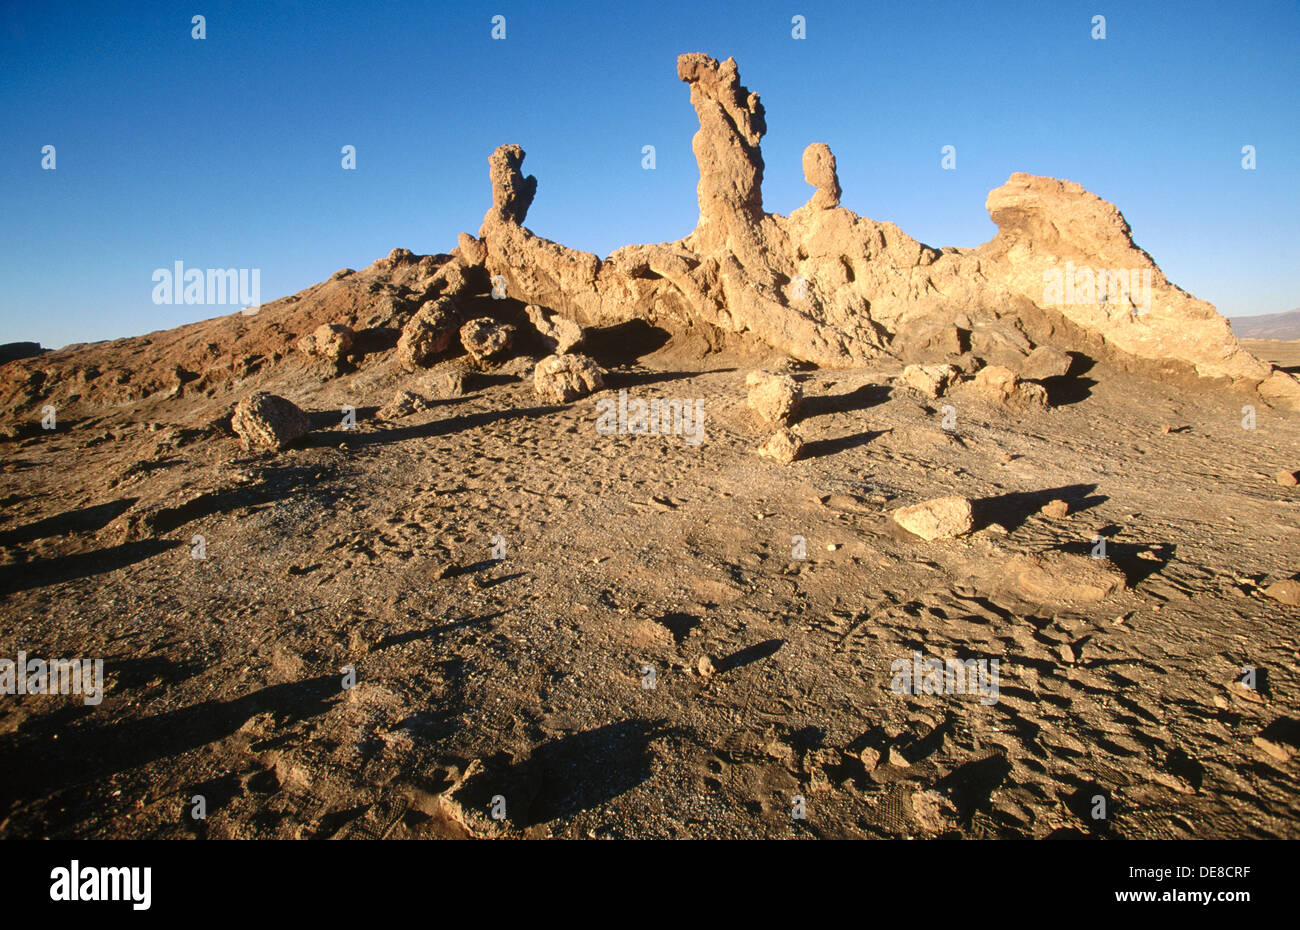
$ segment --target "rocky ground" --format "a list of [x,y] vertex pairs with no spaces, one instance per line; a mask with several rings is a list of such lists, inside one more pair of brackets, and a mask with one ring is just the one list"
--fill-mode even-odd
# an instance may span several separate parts
[[[44,353],[34,344],[0,345],[0,818],[0,836],[323,837],[856,837],[925,836],[1296,837],[1297,805],[1300,391],[1294,342],[1240,343],[1217,310],[1168,281],[1115,207],[1072,182],[1015,173],[986,202],[999,234],[977,249],[934,248],[842,207],[834,154],[813,142],[801,165],[814,194],[787,218],[762,208],[764,109],[732,61],[688,52],[676,64],[698,116],[699,225],[678,242],[626,246],[603,258],[540,237],[522,225],[539,188],[517,143],[488,156],[492,201],[477,237],[463,231],[449,254],[403,250],[273,302],[158,333]],[[13,692],[21,657],[102,659],[108,676],[104,699]],[[704,414],[668,435],[624,429],[638,402]],[[184,302],[216,302],[218,269],[190,270]]]
[[[1017,409],[962,390],[934,400],[902,384],[899,362],[832,372],[792,366],[804,399],[792,426],[804,449],[791,465],[755,454],[772,431],[747,405],[746,375],[765,359],[713,356],[701,366],[626,329],[590,350],[606,371],[604,388],[569,404],[540,401],[525,367],[503,365],[409,415],[381,421],[375,411],[411,380],[381,352],[364,368],[320,381],[282,364],[258,386],[292,399],[310,415],[312,432],[284,450],[246,451],[228,429],[205,424],[229,399],[159,393],[11,436],[0,465],[0,656],[103,657],[108,691],[97,707],[72,696],[13,695],[0,702],[0,835],[8,837],[897,837],[1297,837],[1298,606],[1284,582],[1300,569],[1300,490],[1276,476],[1300,467],[1295,414],[1239,392],[1167,383],[1102,365],[1044,382],[1053,406]],[[599,403],[628,396],[703,400],[705,440],[598,432]],[[923,657],[1001,660],[998,696],[895,693],[892,663]],[[972,501],[971,533],[927,542],[900,529],[892,510],[952,494]],[[1257,407],[1255,429],[1242,428],[1244,405]],[[1255,690],[1239,684],[1246,665],[1257,669]],[[343,428],[343,406],[356,407],[356,429]],[[1101,535],[1108,558],[1090,557]]]

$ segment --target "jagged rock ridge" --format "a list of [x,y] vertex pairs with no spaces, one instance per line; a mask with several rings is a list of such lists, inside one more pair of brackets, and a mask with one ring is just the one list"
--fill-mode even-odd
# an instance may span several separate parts
[[[147,336],[67,349],[0,366],[0,406],[14,414],[47,403],[104,405],[179,394],[213,395],[256,383],[259,374],[310,348],[312,333],[349,331],[349,344],[316,361],[321,378],[336,376],[340,365],[364,366],[393,347],[400,366],[420,368],[443,346],[445,328],[461,311],[451,309],[493,289],[532,307],[530,317],[596,329],[642,319],[700,355],[729,346],[777,351],[823,367],[855,367],[885,353],[908,362],[956,364],[966,372],[988,363],[1017,370],[1036,347],[1047,346],[1174,376],[1218,378],[1300,409],[1300,381],[1245,352],[1215,308],[1175,287],[1132,239],[1130,228],[1116,207],[1069,182],[1017,173],[988,196],[987,207],[1000,232],[978,249],[931,248],[886,222],[877,222],[841,207],[835,156],[824,143],[808,145],[801,162],[805,178],[814,189],[809,201],[786,217],[765,212],[762,202],[764,111],[758,95],[741,85],[737,64],[696,53],[679,56],[677,68],[701,124],[691,143],[699,165],[699,221],[692,232],[677,242],[625,246],[604,259],[539,237],[522,225],[538,190],[537,178],[523,175],[524,149],[504,144],[488,157],[493,199],[476,237],[462,232],[451,254],[419,256],[400,248],[361,271],[344,270],[298,294],[265,305],[257,316],[230,315]],[[1115,272],[1136,288],[1097,299]],[[1068,277],[1051,300],[1051,276]]]

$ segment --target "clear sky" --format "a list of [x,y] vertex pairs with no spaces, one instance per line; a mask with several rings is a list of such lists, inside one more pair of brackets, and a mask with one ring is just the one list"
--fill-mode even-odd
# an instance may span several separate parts
[[[697,171],[689,144],[697,123],[674,62],[686,50],[738,59],[744,84],[761,94],[767,111],[765,206],[785,214],[808,199],[799,158],[808,142],[827,141],[837,157],[846,206],[933,245],[977,246],[996,232],[983,207],[986,194],[1017,170],[1069,179],[1120,206],[1142,245],[1174,282],[1232,317],[1300,307],[1300,5],[1293,0],[1236,3],[1037,0],[1004,3],[759,0],[730,4],[645,0],[637,2],[226,2],[57,4],[0,0],[0,341],[37,340],[48,346],[146,333],[223,313],[232,307],[154,305],[152,272],[173,266],[260,269],[263,302],[315,284],[341,267],[362,267],[400,245],[419,253],[451,250],[458,231],[476,232],[490,199],[486,157],[499,143],[519,142],[540,188],[526,224],[537,234],[604,256],[625,243],[676,240],[695,226]],[[940,168],[944,145],[956,146],[957,170]],[[344,145],[356,146],[356,171],[341,168]],[[656,145],[656,169],[642,169],[643,145]],[[191,38],[194,14],[206,16],[206,39]],[[1256,146],[1257,169],[1242,169],[1244,145]],[[1106,39],[1090,38],[1096,14],[1106,16]],[[490,36],[496,13],[506,16],[506,39]],[[45,145],[55,145],[56,170],[41,169]],[[791,19],[805,16],[807,39],[793,39]]]

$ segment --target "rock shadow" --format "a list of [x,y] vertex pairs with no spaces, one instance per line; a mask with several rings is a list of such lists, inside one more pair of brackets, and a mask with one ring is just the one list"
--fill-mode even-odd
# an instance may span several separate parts
[[1096,507],[1109,499],[1104,496],[1090,496],[1097,488],[1097,484],[1076,484],[1031,492],[1016,492],[973,500],[972,507],[975,531],[981,530],[994,523],[1000,524],[1010,532],[1021,526],[1051,500],[1059,499],[1069,503],[1071,514]]
[[[551,405],[459,415],[418,425],[405,426],[366,432],[346,433],[346,441],[349,447],[362,447],[446,435],[488,425],[502,420],[538,418],[564,410],[564,406]],[[323,448],[337,446],[341,434],[336,431],[325,434],[310,434],[299,441],[298,445],[304,448]]]
[[568,818],[616,798],[648,780],[651,774],[650,740],[665,734],[663,723],[636,718],[569,735],[541,744],[523,761],[511,762],[501,754],[485,761],[485,770],[467,780],[456,793],[460,805],[485,812],[491,805],[492,798],[499,795],[506,799],[508,819],[517,827],[526,828],[557,819]]
[[124,498],[112,502],[72,510],[19,527],[0,532],[0,545],[17,545],[56,535],[66,535],[79,532],[94,532],[102,528],[131,507],[139,498]]
[[180,541],[144,540],[77,554],[0,566],[0,596],[93,576],[129,566],[180,545]]
[[887,385],[866,384],[846,393],[831,395],[808,396],[803,399],[800,409],[800,421],[832,413],[845,413],[861,411],[888,401],[892,389]]
[[93,725],[88,714],[78,726],[63,726],[53,713],[29,719],[20,731],[0,737],[0,753],[11,763],[4,767],[9,795],[17,799],[44,797],[73,785],[89,783],[104,784],[111,776],[198,748],[233,734],[254,715],[268,711],[286,719],[286,725],[321,714],[332,706],[331,700],[343,693],[338,675],[327,675],[307,680],[270,686],[230,701],[211,700],[144,718]]
[[825,439],[812,441],[804,444],[799,459],[811,459],[835,454],[866,445],[888,432],[887,430],[869,430],[864,432],[834,439]]

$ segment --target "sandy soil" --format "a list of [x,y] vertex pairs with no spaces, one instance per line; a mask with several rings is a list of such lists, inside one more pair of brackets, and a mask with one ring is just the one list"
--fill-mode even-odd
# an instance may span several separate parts
[[[72,696],[13,696],[0,701],[0,835],[67,837],[860,837],[929,836],[1298,837],[1297,609],[1263,595],[1263,588],[1300,570],[1300,488],[1278,486],[1275,471],[1300,467],[1296,415],[1259,406],[1255,430],[1241,427],[1246,395],[1170,386],[1100,367],[1052,386],[1054,409],[1017,414],[964,397],[931,402],[891,382],[900,365],[850,372],[803,372],[805,458],[786,467],[753,454],[766,435],[745,407],[746,361],[693,371],[663,352],[615,361],[605,391],[567,406],[539,405],[526,379],[486,376],[471,393],[394,423],[373,416],[405,380],[384,364],[319,384],[286,364],[278,389],[313,413],[316,431],[285,453],[248,453],[183,398],[143,400],[5,444],[0,473],[0,655],[104,658],[108,693],[97,707]],[[1020,556],[1087,555],[1099,533],[1129,586],[1095,603],[1070,602],[1066,561],[1059,591],[1026,592],[1007,572]],[[703,399],[706,440],[598,434],[596,402],[623,389],[633,397]],[[895,693],[890,667],[913,656],[1001,660],[999,697]],[[888,519],[893,508],[952,493],[975,500],[976,533],[926,544]],[[1237,685],[1244,665],[1258,668],[1256,691]],[[342,405],[358,407],[357,429],[340,428]],[[1039,512],[1054,497],[1071,505],[1060,519]],[[955,405],[956,430],[940,428],[940,405]],[[204,797],[206,819],[191,817],[193,796]]]

